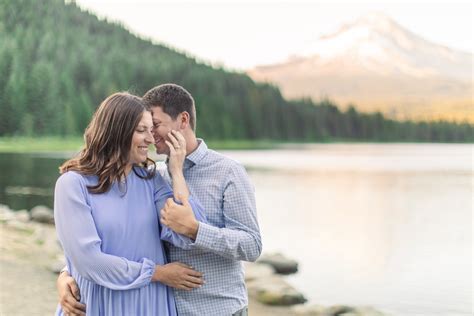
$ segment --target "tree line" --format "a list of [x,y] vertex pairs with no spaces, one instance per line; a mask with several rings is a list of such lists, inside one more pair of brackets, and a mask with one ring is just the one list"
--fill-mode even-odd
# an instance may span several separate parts
[[95,109],[106,96],[118,91],[127,91],[140,95],[157,84],[171,82],[182,85],[192,93],[196,101],[198,118],[197,134],[210,140],[245,139],[250,140],[263,139],[299,141],[361,140],[368,141],[407,141],[474,142],[473,126],[467,123],[394,121],[385,117],[380,113],[367,114],[359,112],[353,107],[343,112],[330,100],[315,102],[308,99],[293,101],[285,100],[277,87],[264,83],[256,83],[245,74],[233,72],[200,62],[193,58],[163,45],[156,44],[132,34],[119,24],[100,20],[94,15],[81,9],[73,2],[66,3],[62,0],[0,0],[0,136],[81,135]]

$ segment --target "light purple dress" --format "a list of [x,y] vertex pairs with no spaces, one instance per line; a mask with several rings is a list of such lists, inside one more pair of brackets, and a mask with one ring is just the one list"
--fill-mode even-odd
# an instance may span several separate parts
[[[150,281],[157,263],[161,265],[167,263],[161,239],[165,239],[182,248],[187,248],[192,241],[173,232],[167,227],[159,225],[159,212],[167,198],[172,197],[172,191],[159,174],[149,180],[141,179],[132,170],[126,178],[126,192],[123,184],[115,183],[108,192],[101,194],[90,194],[85,186],[97,184],[97,176],[84,176],[76,172],[70,171],[60,176],[57,181],[55,191],[54,210],[57,234],[64,250],[69,271],[77,282],[81,293],[81,302],[87,305],[87,315],[164,315],[176,315],[173,291],[162,283]],[[199,221],[205,220],[200,204],[191,198],[190,203]],[[62,309],[58,306],[57,315],[63,315]]]

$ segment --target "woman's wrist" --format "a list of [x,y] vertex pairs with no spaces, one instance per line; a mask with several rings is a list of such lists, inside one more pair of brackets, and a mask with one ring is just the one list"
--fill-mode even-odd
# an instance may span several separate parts
[[185,178],[184,177],[182,167],[179,168],[175,167],[173,168],[169,168],[169,172],[172,178],[181,177]]

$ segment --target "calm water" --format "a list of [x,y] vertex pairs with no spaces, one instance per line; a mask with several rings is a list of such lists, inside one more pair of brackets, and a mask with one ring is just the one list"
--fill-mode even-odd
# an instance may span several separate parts
[[[256,187],[259,218],[263,236],[265,252],[280,251],[300,261],[300,273],[289,277],[290,282],[303,291],[312,303],[371,305],[396,316],[433,315],[472,315],[472,265],[473,147],[469,145],[445,145],[423,144],[364,145],[333,144],[295,147],[271,151],[226,151],[225,153],[245,164]],[[16,155],[0,154],[0,203],[7,204],[16,209],[29,208],[38,203],[52,205],[52,187],[57,176],[57,167],[67,154],[55,158],[48,155]]]

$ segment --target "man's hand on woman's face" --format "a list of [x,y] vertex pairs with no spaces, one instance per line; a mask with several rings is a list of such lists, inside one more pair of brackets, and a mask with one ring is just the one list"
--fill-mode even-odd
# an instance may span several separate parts
[[65,315],[70,316],[68,315],[74,316],[72,315],[86,316],[86,305],[79,302],[80,298],[80,292],[76,282],[67,272],[62,272],[59,276],[57,280],[57,289],[59,297],[59,302],[63,310]]

